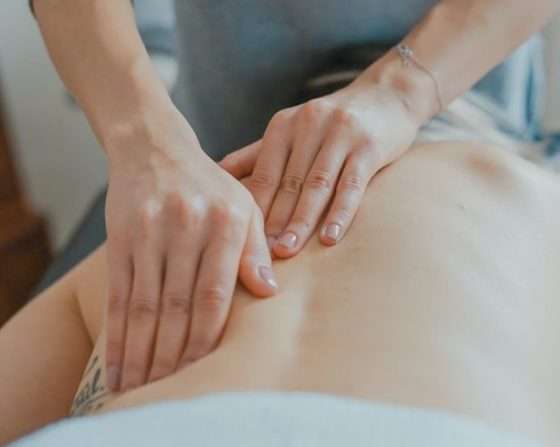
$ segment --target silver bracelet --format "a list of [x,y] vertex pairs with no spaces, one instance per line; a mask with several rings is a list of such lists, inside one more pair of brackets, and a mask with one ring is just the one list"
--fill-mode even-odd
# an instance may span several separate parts
[[439,106],[439,111],[438,113],[443,111],[443,105],[442,96],[440,91],[439,84],[434,74],[416,58],[414,53],[412,49],[407,45],[401,41],[396,47],[396,49],[403,62],[403,65],[406,66],[413,64],[429,75],[433,82],[435,87],[437,99]]

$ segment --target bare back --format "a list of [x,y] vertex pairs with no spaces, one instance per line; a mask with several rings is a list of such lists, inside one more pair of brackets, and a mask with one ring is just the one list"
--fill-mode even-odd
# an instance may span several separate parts
[[[212,392],[235,390],[304,390],[359,397],[377,401],[441,409],[482,419],[498,428],[527,434],[548,443],[558,442],[560,421],[560,361],[554,349],[560,337],[560,274],[560,226],[560,184],[556,177],[522,160],[495,149],[455,143],[439,143],[414,147],[406,156],[374,178],[350,233],[338,246],[326,250],[314,239],[296,259],[274,263],[282,291],[273,299],[257,300],[238,287],[223,340],[212,354],[169,377],[119,396],[107,396],[102,412],[167,399],[181,399]],[[93,339],[98,341],[91,359],[102,358],[104,351],[101,296],[106,284],[103,248],[83,264],[74,276],[85,322]],[[81,385],[93,382],[92,368]],[[97,382],[104,382],[103,370]]]

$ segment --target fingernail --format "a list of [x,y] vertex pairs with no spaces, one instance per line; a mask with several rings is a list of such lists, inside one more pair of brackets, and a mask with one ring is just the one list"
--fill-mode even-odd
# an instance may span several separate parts
[[272,251],[272,249],[276,242],[276,238],[272,236],[267,236],[267,243],[270,251]]
[[278,286],[277,282],[276,282],[274,274],[271,268],[267,266],[261,266],[258,268],[259,276],[270,286],[276,289]]
[[326,226],[324,231],[324,235],[328,238],[334,241],[338,241],[340,236],[341,231],[341,227],[340,225],[331,223]]
[[107,384],[111,391],[118,391],[120,379],[120,372],[118,367],[112,366],[107,368]]
[[283,234],[278,238],[277,243],[288,249],[294,248],[297,242],[297,236],[295,233],[291,232],[287,232]]

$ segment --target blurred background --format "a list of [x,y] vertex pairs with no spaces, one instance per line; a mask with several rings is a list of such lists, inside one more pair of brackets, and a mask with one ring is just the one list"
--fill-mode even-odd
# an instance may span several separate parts
[[[30,13],[25,0],[3,0],[0,15],[0,92],[5,119],[13,154],[24,190],[36,208],[44,212],[48,219],[51,240],[55,248],[61,247],[93,198],[105,183],[106,173],[104,157],[83,115],[69,98],[50,61],[35,21]],[[136,2],[138,19],[144,26],[144,32],[150,40],[154,27],[164,26],[172,20],[172,0],[141,0]],[[160,41],[152,44],[161,46]],[[162,49],[156,48],[154,54]]]
[[[63,246],[95,197],[106,183],[106,169],[104,157],[84,117],[66,93],[50,62],[35,22],[25,0],[3,0],[0,15],[0,105],[4,131],[0,130],[0,153],[3,146],[8,148],[0,158],[0,183],[0,208],[0,262],[0,305],[6,282],[14,281],[16,263],[29,264],[30,258],[8,258],[4,252],[15,250],[14,245],[18,237],[30,246],[27,248],[43,258],[34,266],[38,276],[50,261],[52,254]],[[171,0],[136,0],[137,16],[145,42],[151,51],[167,84],[172,85],[176,72],[173,63],[173,9]],[[560,18],[552,22],[545,31],[548,79],[547,113],[544,125],[547,130],[560,131]],[[24,210],[19,203],[13,210],[7,206],[15,196],[27,198]],[[13,228],[2,230],[2,221],[11,220]],[[11,213],[8,220],[2,213]],[[25,287],[36,281],[35,276]],[[0,310],[0,325],[3,316]]]
[[[35,22],[28,10],[26,0],[3,0],[0,17],[0,89],[4,113],[13,153],[24,189],[35,207],[44,212],[48,219],[51,240],[55,248],[61,246],[67,238],[94,196],[107,180],[104,157],[83,115],[71,102],[50,62]],[[556,19],[546,31],[549,72],[549,101],[545,127],[551,129],[560,129],[560,19]],[[172,18],[172,2],[164,0],[144,0],[136,2],[139,20],[148,23],[167,24]]]
[[[61,83],[50,61],[37,25],[29,10],[27,0],[3,0],[0,12],[0,326],[35,293],[49,285],[100,243],[104,235],[103,206],[107,174],[104,156],[86,120]],[[176,76],[173,0],[135,0],[137,19],[143,39],[162,78],[171,90]],[[54,257],[66,246],[65,255]]]

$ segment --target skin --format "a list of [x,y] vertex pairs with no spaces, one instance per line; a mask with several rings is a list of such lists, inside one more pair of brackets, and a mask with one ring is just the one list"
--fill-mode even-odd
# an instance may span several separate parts
[[[109,183],[107,213],[109,280],[108,327],[106,361],[112,390],[126,390],[165,376],[210,352],[216,345],[227,319],[237,275],[252,294],[262,297],[273,295],[277,289],[265,236],[276,256],[290,257],[302,249],[332,199],[321,235],[322,244],[333,245],[346,234],[372,176],[408,149],[419,126],[439,110],[434,79],[415,65],[405,67],[393,51],[376,63],[345,91],[276,114],[261,141],[225,160],[222,167],[237,175],[250,175],[249,193],[207,158],[188,122],[178,113],[154,70],[137,32],[129,0],[35,0],[35,12],[50,55],[63,81],[82,107],[109,160]],[[515,0],[442,0],[406,39],[421,61],[436,75],[443,106],[468,89],[475,81],[545,23],[558,7],[557,0],[522,2]]]
[[315,235],[299,257],[274,263],[283,286],[275,298],[257,301],[241,286],[237,288],[228,324],[220,344],[212,354],[157,382],[123,393],[108,393],[103,359],[107,326],[103,304],[108,268],[103,247],[41,296],[36,299],[0,331],[0,421],[0,444],[69,413],[78,415],[148,404],[167,399],[187,399],[213,392],[237,390],[302,390],[356,397],[373,401],[436,409],[481,420],[496,428],[532,437],[548,446],[558,446],[560,421],[560,361],[555,352],[560,333],[559,283],[557,269],[560,259],[559,210],[551,205],[560,199],[560,183],[558,178],[518,158],[491,147],[447,142],[417,146],[379,175],[367,190],[352,232],[339,244],[327,251]]
[[[232,293],[238,276],[246,287],[257,297],[271,296],[277,287],[271,267],[271,259],[264,235],[262,214],[248,191],[204,154],[189,124],[173,105],[162,83],[158,78],[139,37],[129,1],[46,0],[35,2],[35,11],[48,48],[62,78],[86,114],[109,160],[109,186],[106,213],[110,275],[108,283],[108,330],[106,359],[112,389],[129,389],[171,373],[178,367],[208,353],[215,345],[222,331],[231,303]],[[120,30],[119,39],[114,39],[114,29]]]
[[536,31],[560,8],[557,1],[520,2],[516,0],[447,0],[439,3],[404,39],[422,66],[412,63],[406,68],[394,49],[362,74],[351,86],[340,91],[279,112],[273,117],[262,139],[227,156],[220,164],[237,177],[250,175],[249,188],[266,218],[266,235],[275,256],[285,258],[297,255],[319,224],[322,244],[334,245],[344,237],[361,203],[366,186],[376,173],[403,154],[412,144],[419,127],[467,90],[487,72]]

